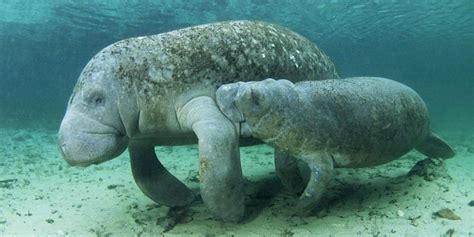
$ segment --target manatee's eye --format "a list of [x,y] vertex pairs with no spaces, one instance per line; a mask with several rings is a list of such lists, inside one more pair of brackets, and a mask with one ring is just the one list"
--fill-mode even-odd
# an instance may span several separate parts
[[94,101],[95,105],[102,105],[104,103],[104,99],[101,97],[98,96],[94,98]]
[[105,104],[105,98],[103,94],[99,92],[95,92],[94,94],[93,92],[89,98],[88,102],[90,105],[97,106],[101,106]]

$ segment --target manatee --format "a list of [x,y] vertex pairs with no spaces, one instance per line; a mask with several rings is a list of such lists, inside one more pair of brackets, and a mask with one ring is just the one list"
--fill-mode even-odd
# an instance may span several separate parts
[[[280,152],[300,160],[308,165],[310,172],[310,178],[300,198],[298,210],[302,214],[306,214],[316,206],[332,176],[334,167],[367,167],[387,163],[400,157],[413,149],[433,158],[449,158],[454,156],[454,152],[448,144],[431,131],[428,111],[424,102],[414,90],[400,83],[385,78],[360,77],[334,80],[291,82],[287,80],[278,80],[270,79],[254,82],[240,82],[223,85],[216,91],[216,100],[221,111],[239,126],[241,135],[260,139]],[[297,162],[295,160],[287,164],[287,172],[282,171],[279,175],[292,175]]]
[[237,128],[218,108],[215,102],[215,91],[220,85],[237,81],[260,80],[270,77],[284,77],[297,82],[307,77],[322,79],[339,77],[332,62],[316,45],[298,34],[278,25],[253,21],[229,21],[191,27],[156,35],[126,39],[115,43],[103,49],[89,61],[81,73],[68,103],[67,109],[59,130],[59,146],[64,159],[71,165],[86,166],[103,162],[118,156],[128,148],[133,176],[142,192],[156,202],[166,206],[179,208],[189,205],[195,198],[194,193],[164,167],[157,158],[154,150],[154,146],[192,144],[197,143],[199,148],[200,190],[204,203],[216,218],[226,221],[238,221],[244,216],[244,197],[238,145],[256,143],[255,139],[249,138],[240,139]]

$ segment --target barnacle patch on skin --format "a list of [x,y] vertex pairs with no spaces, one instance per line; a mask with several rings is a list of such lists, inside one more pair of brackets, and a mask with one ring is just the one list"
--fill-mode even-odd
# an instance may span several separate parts
[[[281,78],[285,77],[300,80],[310,77],[317,78],[338,78],[334,65],[329,59],[315,44],[295,33],[283,27],[266,23],[253,21],[231,21],[191,27],[156,35],[126,39],[118,42],[106,48],[94,57],[96,64],[85,68],[85,75],[95,72],[96,68],[100,68],[96,61],[102,61],[109,64],[113,69],[116,79],[122,81],[124,87],[147,96],[147,101],[152,102],[163,95],[172,92],[179,93],[198,84],[208,81],[211,85],[217,86],[237,80],[241,81],[256,80],[277,76]],[[114,58],[114,62],[110,62],[110,58]]]

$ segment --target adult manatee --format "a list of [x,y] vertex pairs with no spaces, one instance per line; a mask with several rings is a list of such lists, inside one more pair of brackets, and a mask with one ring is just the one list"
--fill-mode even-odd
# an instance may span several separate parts
[[315,44],[286,28],[262,22],[246,21],[232,21],[192,27],[156,35],[126,39],[106,47],[90,60],[81,73],[68,104],[67,110],[59,131],[59,143],[62,154],[69,164],[83,166],[100,163],[116,157],[128,147],[133,175],[137,184],[146,195],[158,203],[172,207],[186,206],[194,199],[194,195],[188,188],[165,169],[155,155],[154,146],[165,145],[199,144],[201,195],[205,204],[215,217],[228,221],[235,221],[242,218],[244,211],[244,196],[239,155],[239,134],[233,123],[221,113],[215,102],[215,91],[219,85],[238,81],[259,80],[270,77],[280,77],[298,81],[306,78],[321,79],[338,77],[333,64]]
[[216,92],[216,99],[219,106],[230,119],[241,125],[241,135],[254,137],[262,140],[282,152],[306,162],[311,172],[310,179],[302,195],[299,210],[304,213],[310,211],[319,200],[332,177],[333,167],[365,167],[387,163],[402,156],[414,148],[431,158],[449,158],[454,156],[454,152],[449,145],[431,131],[428,111],[423,101],[417,93],[407,86],[388,79],[380,78],[363,77],[336,80],[308,81],[293,83],[287,80],[276,80],[270,79],[254,82],[239,82],[221,86]]

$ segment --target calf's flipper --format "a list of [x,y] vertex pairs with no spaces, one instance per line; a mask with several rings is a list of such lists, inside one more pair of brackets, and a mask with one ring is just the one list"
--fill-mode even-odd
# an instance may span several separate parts
[[275,165],[276,173],[285,188],[289,191],[293,193],[299,194],[303,191],[304,187],[303,180],[300,171],[298,167],[298,160],[279,150],[280,149],[275,149],[274,156]]
[[307,164],[309,168],[310,172],[310,178],[304,191],[300,198],[297,209],[299,214],[304,216],[310,214],[312,210],[316,207],[327,187],[333,176],[333,161],[332,157],[328,154],[314,154],[310,155],[306,155],[301,157]]

